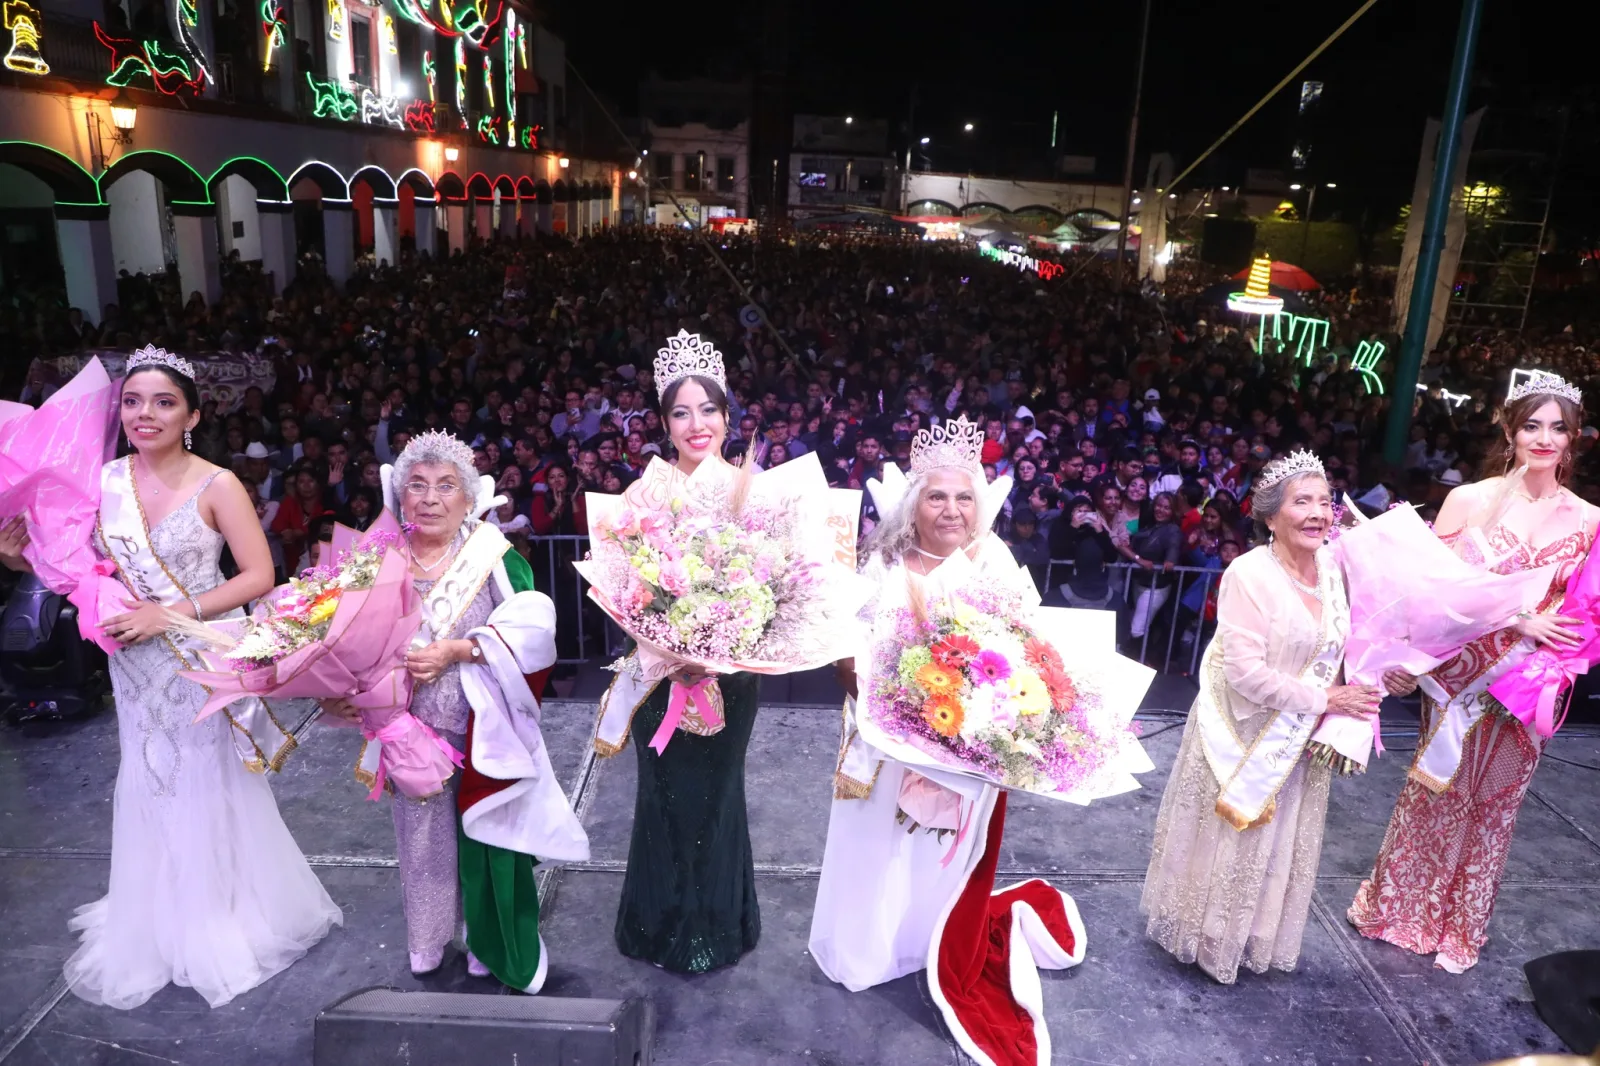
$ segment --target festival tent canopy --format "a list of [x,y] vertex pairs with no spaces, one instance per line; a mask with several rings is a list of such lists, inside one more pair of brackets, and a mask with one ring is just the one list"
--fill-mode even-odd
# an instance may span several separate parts
[[[1292,292],[1300,292],[1318,290],[1322,288],[1319,282],[1305,270],[1295,265],[1280,261],[1273,261],[1271,265],[1270,285],[1274,289],[1280,289]],[[1237,280],[1248,280],[1250,269],[1246,268],[1233,276]]]

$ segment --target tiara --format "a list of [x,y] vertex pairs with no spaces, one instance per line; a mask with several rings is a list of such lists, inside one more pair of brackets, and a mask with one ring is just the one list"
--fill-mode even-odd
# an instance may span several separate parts
[[667,347],[660,349],[654,363],[654,376],[659,399],[664,397],[666,391],[675,383],[689,376],[702,376],[713,379],[725,393],[727,389],[723,360],[710,341],[681,329],[677,335],[667,339]]
[[195,370],[189,361],[152,345],[147,345],[131,354],[126,364],[125,375],[148,366],[160,366],[171,370],[191,380],[195,380]]
[[981,471],[981,456],[984,443],[984,435],[980,426],[961,417],[918,432],[913,439],[910,452],[910,466],[913,474],[950,467]]
[[[1552,395],[1564,398],[1582,407],[1582,391],[1558,375],[1544,370],[1518,368],[1511,373],[1511,384],[1506,399],[1507,406],[1530,396],[1543,395]],[[1517,380],[1519,375],[1526,375],[1519,384]]]
[[1326,478],[1326,471],[1320,459],[1312,452],[1305,450],[1295,450],[1286,456],[1267,464],[1255,485],[1257,489],[1267,488],[1291,477],[1302,474],[1314,474]]

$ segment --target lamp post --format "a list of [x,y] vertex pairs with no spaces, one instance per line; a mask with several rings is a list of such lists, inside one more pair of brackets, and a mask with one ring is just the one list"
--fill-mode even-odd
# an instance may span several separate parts
[[1144,0],[1135,83],[1135,89],[1128,131],[1123,180],[1122,215],[1118,235],[1117,260],[1115,279],[1115,287],[1119,294],[1123,286],[1127,240],[1131,210],[1135,154],[1151,9],[1151,0]]
[[115,132],[113,136],[115,143],[126,145],[132,142],[137,120],[137,110],[136,105],[128,94],[125,88],[121,88],[109,103],[110,118]]

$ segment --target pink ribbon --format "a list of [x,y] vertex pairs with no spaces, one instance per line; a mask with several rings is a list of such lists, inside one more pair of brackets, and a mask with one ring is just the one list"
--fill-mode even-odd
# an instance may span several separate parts
[[1380,714],[1372,714],[1371,721],[1373,738],[1374,752],[1375,756],[1380,756],[1384,754],[1385,750],[1381,740]]
[[[436,745],[441,752],[459,769],[464,766],[464,755],[422,721],[407,713],[403,713],[376,731],[362,730],[363,735],[369,742],[375,740],[383,744],[398,743],[406,739],[413,730],[419,731]],[[378,767],[374,776],[374,785],[367,798],[377,802],[382,796],[387,778],[385,760],[380,757]]]
[[960,825],[955,839],[940,863],[941,868],[948,868],[954,859],[961,844],[970,828],[973,815],[977,806],[976,802],[969,803],[958,799],[958,811],[965,808],[965,815],[960,818]]
[[722,720],[713,699],[705,690],[716,680],[708,675],[689,687],[674,681],[671,688],[667,713],[648,745],[661,755],[681,721],[688,706],[696,707],[707,724],[713,728],[722,725]]
[[1490,686],[1490,691],[1523,725],[1532,725],[1543,738],[1552,737],[1561,724],[1555,720],[1555,707],[1561,691],[1579,675],[1587,672],[1589,662],[1580,659],[1562,660],[1542,648],[1529,657],[1520,668],[1502,677]]

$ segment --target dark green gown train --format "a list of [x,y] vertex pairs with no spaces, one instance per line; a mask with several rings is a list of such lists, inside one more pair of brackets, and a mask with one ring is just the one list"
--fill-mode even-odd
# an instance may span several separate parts
[[671,685],[664,681],[636,711],[630,733],[638,761],[638,785],[633,831],[615,934],[621,953],[679,972],[700,973],[734,963],[759,941],[760,923],[745,798],[745,756],[757,712],[759,675],[741,673],[719,677],[726,717],[726,728],[710,738],[676,731],[662,756],[647,745],[665,716]]

